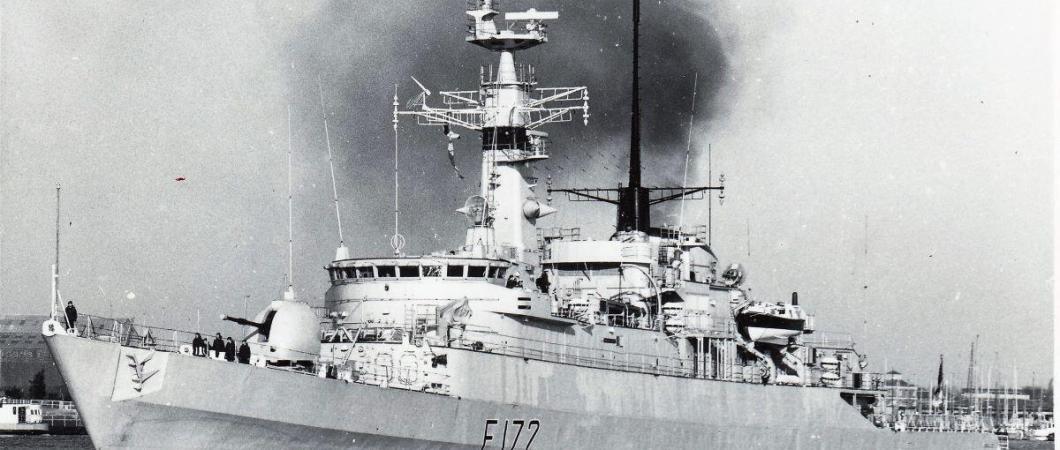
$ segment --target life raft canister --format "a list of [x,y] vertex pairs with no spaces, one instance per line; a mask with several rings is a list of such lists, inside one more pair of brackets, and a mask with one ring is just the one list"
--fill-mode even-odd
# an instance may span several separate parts
[[64,328],[61,323],[54,319],[49,319],[42,323],[42,334],[47,337],[50,337],[59,334],[68,334]]

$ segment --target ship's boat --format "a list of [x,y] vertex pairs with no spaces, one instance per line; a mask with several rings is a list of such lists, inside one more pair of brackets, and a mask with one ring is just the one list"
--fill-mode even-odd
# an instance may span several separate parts
[[[88,316],[78,328],[68,328],[54,308],[61,300],[53,288],[53,316],[41,329],[96,447],[273,448],[739,448],[982,448],[997,443],[989,434],[898,433],[878,427],[874,408],[884,392],[849,380],[870,378],[863,365],[847,368],[837,362],[857,357],[852,340],[815,341],[802,308],[751,297],[743,267],[733,266],[719,275],[707,227],[675,228],[651,226],[649,206],[723,191],[723,185],[652,189],[640,185],[639,102],[635,94],[629,184],[618,188],[539,188],[532,165],[549,157],[548,135],[539,127],[589,116],[587,87],[540,87],[533,67],[515,65],[515,53],[547,42],[546,25],[559,13],[531,10],[501,15],[494,0],[469,0],[467,42],[498,54],[497,68],[481,69],[478,89],[439,92],[445,106],[428,105],[428,88],[403,104],[394,95],[394,129],[401,118],[414,117],[419,125],[440,126],[451,148],[455,126],[481,133],[481,191],[457,210],[468,222],[463,244],[421,256],[404,254],[401,234],[392,235],[393,256],[353,257],[341,243],[327,269],[330,282],[320,313],[288,292],[252,319],[225,317],[254,330],[245,339],[252,355],[242,364],[178,352],[195,334]],[[550,197],[559,194],[617,205],[616,232],[606,240],[583,239],[578,228],[545,228],[537,223],[556,211]],[[633,24],[639,23],[639,2],[634,1]],[[637,48],[634,44],[634,87],[637,82]]]
[[1047,428],[1043,428],[1035,429],[1030,432],[1031,439],[1041,441],[1055,441],[1055,427],[1049,427]]
[[736,323],[741,334],[751,341],[760,341],[778,344],[787,344],[789,339],[803,334],[808,316],[799,306],[781,303],[749,302],[739,307],[734,311]]

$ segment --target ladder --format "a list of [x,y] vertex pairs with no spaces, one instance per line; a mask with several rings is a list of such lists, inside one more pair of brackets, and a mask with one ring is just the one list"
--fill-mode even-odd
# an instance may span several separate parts
[[404,311],[404,316],[403,327],[408,335],[410,336],[410,341],[416,337],[416,314],[415,305],[406,305]]

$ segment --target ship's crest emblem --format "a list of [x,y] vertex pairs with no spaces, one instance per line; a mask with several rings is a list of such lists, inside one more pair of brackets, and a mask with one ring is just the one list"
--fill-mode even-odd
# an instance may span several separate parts
[[133,389],[138,392],[142,391],[144,383],[159,372],[158,370],[145,371],[145,366],[155,356],[155,352],[152,350],[148,355],[141,360],[134,354],[127,354],[125,355],[130,361],[128,365],[131,368],[132,374]]
[[135,398],[159,391],[162,387],[169,355],[165,353],[158,353],[154,350],[148,350],[126,347],[122,347],[120,352],[117,370],[115,374],[112,397],[112,401],[121,401]]

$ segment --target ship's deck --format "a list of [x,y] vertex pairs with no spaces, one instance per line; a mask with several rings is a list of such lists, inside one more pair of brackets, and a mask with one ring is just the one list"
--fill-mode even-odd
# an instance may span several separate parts
[[[725,382],[761,383],[755,365],[730,364],[720,375],[707,375],[695,368],[691,360],[643,353],[636,353],[576,346],[570,344],[505,335],[471,325],[463,333],[460,338],[451,342],[448,348],[495,354],[582,367]],[[119,320],[91,315],[82,315],[77,328],[79,337],[165,352],[188,353],[196,332],[134,324],[126,320]],[[351,342],[348,334],[322,334],[322,343],[401,344],[403,333],[409,333],[414,344],[421,344],[423,334],[400,327],[365,327],[368,331],[352,337],[358,342]],[[880,374],[865,372],[860,377],[867,382],[850,385],[831,385],[812,383],[805,386],[832,388],[844,392],[855,392],[859,395],[871,395],[879,392],[871,382]],[[202,333],[205,339],[211,339],[212,333]]]

